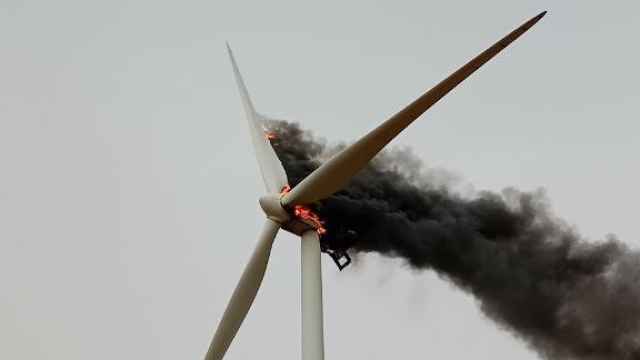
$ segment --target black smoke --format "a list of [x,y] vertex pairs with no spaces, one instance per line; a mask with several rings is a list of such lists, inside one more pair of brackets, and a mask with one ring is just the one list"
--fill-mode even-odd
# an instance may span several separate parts
[[[529,193],[510,188],[499,193],[482,192],[469,196],[460,196],[444,181],[435,181],[429,172],[421,170],[421,162],[407,152],[393,151],[381,154],[352,180],[347,188],[312,206],[326,222],[327,233],[320,239],[326,247],[353,252],[372,252],[403,259],[414,268],[434,271],[476,297],[486,315],[521,338],[546,359],[640,359],[640,255],[612,236],[599,241],[587,241],[574,229],[553,214],[542,191]],[[272,142],[289,176],[290,185],[294,186],[321,164],[321,160],[340,147],[328,147],[295,124],[282,121],[270,121],[267,126],[278,135]]]

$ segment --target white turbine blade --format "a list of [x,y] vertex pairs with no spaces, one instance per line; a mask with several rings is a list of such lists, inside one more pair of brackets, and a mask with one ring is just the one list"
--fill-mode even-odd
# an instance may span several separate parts
[[347,148],[335,155],[312,173],[282,198],[283,205],[307,204],[327,197],[344,187],[353,176],[359,171],[385,146],[403,130],[422,114],[454,88],[474,72],[523,34],[544,16],[547,12],[542,12],[506,36],[463,66],[405,108]]
[[240,94],[247,119],[254,149],[264,183],[268,193],[279,193],[282,189],[288,183],[286,173],[280,161],[266,136],[262,118],[255,110],[246,87],[240,73],[231,49],[227,43],[227,48],[234,72],[236,81]]
[[205,358],[205,360],[221,360],[224,356],[227,350],[240,327],[253,302],[261,284],[265,273],[274,239],[279,229],[279,224],[271,220],[267,219],[261,235],[250,259],[246,266],[240,279],[233,293],[213,338]]
[[301,329],[302,345],[301,343],[302,360],[324,360],[323,310],[322,287],[321,254],[319,234],[313,230],[303,233],[301,244],[301,298],[302,320]]

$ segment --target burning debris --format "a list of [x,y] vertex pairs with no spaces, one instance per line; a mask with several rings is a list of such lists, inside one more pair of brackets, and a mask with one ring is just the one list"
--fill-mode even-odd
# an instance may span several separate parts
[[265,131],[265,138],[268,140],[272,140],[276,138],[278,136],[273,132]]
[[[629,248],[612,236],[598,242],[586,242],[574,229],[552,214],[543,192],[527,193],[508,188],[501,193],[482,192],[471,198],[460,197],[446,185],[437,185],[429,181],[431,174],[419,171],[420,161],[403,153],[388,153],[380,155],[351,181],[348,187],[311,207],[293,211],[297,217],[312,220],[316,229],[322,228],[321,241],[323,251],[336,253],[357,252],[372,252],[403,259],[415,269],[431,269],[477,298],[483,313],[521,338],[547,359],[640,360],[640,253]],[[319,157],[333,151],[294,124],[272,120],[268,125],[271,132],[279,134],[271,141],[289,176],[289,182],[294,186],[320,165]]]

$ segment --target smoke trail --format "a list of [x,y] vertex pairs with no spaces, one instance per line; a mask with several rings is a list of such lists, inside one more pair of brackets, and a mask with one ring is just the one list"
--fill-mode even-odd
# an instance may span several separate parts
[[[414,268],[431,269],[477,298],[484,313],[533,347],[542,356],[549,359],[640,359],[640,253],[631,250],[612,236],[598,242],[587,242],[572,228],[552,214],[543,192],[527,193],[508,188],[500,193],[482,192],[468,198],[457,195],[446,183],[437,185],[420,168],[421,162],[405,152],[392,151],[380,155],[343,190],[315,205],[316,210],[326,222],[327,234],[321,239],[328,247],[356,252],[376,252],[387,256],[401,258]],[[272,142],[290,178],[292,186],[320,165],[322,157],[334,151],[315,139],[297,125],[281,121],[268,121],[269,129],[279,135]]]

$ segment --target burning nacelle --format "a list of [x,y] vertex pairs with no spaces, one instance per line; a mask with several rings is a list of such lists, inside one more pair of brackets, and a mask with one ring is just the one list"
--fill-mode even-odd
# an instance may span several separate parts
[[342,270],[351,263],[351,259],[346,251],[332,249],[322,242],[322,235],[326,233],[326,229],[324,227],[324,223],[313,209],[307,206],[300,205],[296,205],[292,208],[284,208],[279,201],[281,196],[289,192],[291,188],[288,184],[282,189],[280,197],[267,196],[260,198],[259,203],[269,218],[280,224],[282,229],[299,236],[308,231],[315,231],[319,235],[321,251],[328,254],[333,260],[339,270]]

